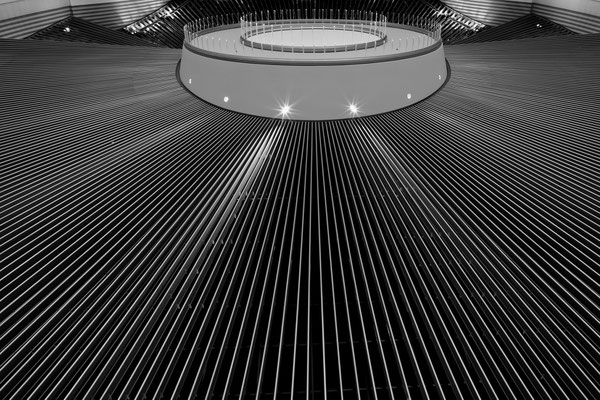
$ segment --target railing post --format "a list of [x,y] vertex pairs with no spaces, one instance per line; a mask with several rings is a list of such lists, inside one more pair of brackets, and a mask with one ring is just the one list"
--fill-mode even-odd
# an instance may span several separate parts
[[[346,40],[345,43],[344,52],[345,52],[349,51],[347,49],[348,45]],[[345,24],[343,27],[345,33]]]
[[[333,47],[334,47],[334,55],[336,52],[336,43],[334,39]],[[334,32],[334,36],[333,36],[334,38],[335,40],[335,35],[336,27],[335,24],[333,28]]]

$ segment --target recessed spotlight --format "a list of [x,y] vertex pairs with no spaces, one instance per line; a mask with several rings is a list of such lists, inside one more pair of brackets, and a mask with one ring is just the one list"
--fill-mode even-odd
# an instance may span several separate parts
[[355,115],[357,114],[359,110],[357,106],[354,104],[350,104],[348,108],[351,114]]
[[412,98],[410,97],[412,97],[410,93],[408,95],[407,93],[407,98],[410,99]]
[[229,100],[229,97],[225,96],[223,100],[226,104]]
[[66,27],[64,28],[64,32],[70,33],[69,32],[71,31],[70,27]]
[[190,85],[192,83],[192,79],[190,77],[189,82]]
[[290,111],[290,106],[286,104],[280,108],[280,112],[282,116],[286,116]]
[[438,75],[438,79],[441,80],[442,79],[441,75]]

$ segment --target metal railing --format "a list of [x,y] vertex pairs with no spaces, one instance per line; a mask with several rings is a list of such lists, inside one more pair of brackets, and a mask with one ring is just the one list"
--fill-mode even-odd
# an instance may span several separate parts
[[[442,39],[440,24],[434,20],[396,14],[391,23],[386,15],[374,12],[347,10],[319,10],[313,9],[311,14],[308,10],[277,10],[234,15],[214,16],[200,19],[186,24],[183,29],[185,43],[202,50],[218,52],[231,51],[236,53],[248,51],[269,51],[307,53],[317,53],[365,50],[365,54],[389,55],[394,53],[414,51],[434,45]],[[332,45],[301,45],[267,44],[252,39],[256,35],[295,30],[313,31],[343,31],[367,33],[378,38],[359,43]],[[222,26],[239,27],[239,40],[223,39],[217,33]],[[415,35],[406,35],[402,37],[389,37],[390,25],[404,27],[410,31],[414,31]]]

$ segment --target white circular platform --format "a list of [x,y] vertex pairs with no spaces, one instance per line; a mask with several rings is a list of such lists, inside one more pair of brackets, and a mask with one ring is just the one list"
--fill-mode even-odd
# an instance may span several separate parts
[[387,24],[385,32],[365,29],[362,25],[358,30],[346,30],[330,21],[323,21],[319,30],[311,26],[294,26],[290,29],[264,28],[259,24],[244,30],[234,25],[211,28],[186,35],[179,72],[180,79],[187,89],[202,99],[223,108],[247,114],[267,117],[306,120],[322,120],[352,118],[383,113],[409,106],[426,98],[436,92],[445,82],[447,74],[444,52],[439,31],[433,32],[398,24]]
[[292,59],[300,61],[320,61],[341,59],[350,60],[365,60],[381,56],[393,56],[402,53],[413,53],[421,49],[435,45],[436,41],[422,32],[418,32],[405,28],[388,28],[386,40],[382,45],[376,46],[370,45],[365,52],[365,43],[343,46],[337,46],[337,51],[320,52],[304,51],[296,51],[292,55],[289,51],[281,51],[283,46],[276,45],[276,50],[272,51],[269,45],[255,44],[252,48],[241,41],[238,28],[225,29],[218,32],[206,32],[190,39],[189,47],[208,55],[239,56],[256,59]]

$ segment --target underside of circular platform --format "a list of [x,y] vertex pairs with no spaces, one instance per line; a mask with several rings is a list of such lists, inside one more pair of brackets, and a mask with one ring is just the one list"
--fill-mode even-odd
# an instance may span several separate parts
[[442,43],[421,29],[394,24],[385,27],[385,32],[359,23],[344,25],[329,22],[320,24],[314,22],[308,25],[273,24],[269,26],[258,24],[240,35],[240,28],[236,26],[221,27],[217,30],[203,31],[184,44],[179,74],[182,84],[198,97],[212,104],[237,112],[265,117],[304,120],[333,120],[380,114],[412,105],[432,95],[443,85],[447,77],[447,70]]

